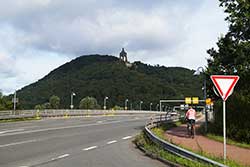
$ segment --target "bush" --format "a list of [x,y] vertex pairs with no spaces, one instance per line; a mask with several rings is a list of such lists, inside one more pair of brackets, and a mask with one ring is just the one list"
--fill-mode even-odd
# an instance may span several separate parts
[[[241,142],[250,143],[250,97],[241,94],[236,92],[234,92],[234,94],[228,100],[226,104],[226,120],[227,136],[231,139]],[[223,119],[222,102],[221,101],[215,103],[215,108],[214,106],[215,114],[215,121],[209,127],[209,132],[218,135],[222,135],[223,129]]]
[[97,102],[97,100],[93,97],[87,97],[83,98],[80,102],[79,107],[81,109],[99,109],[100,107]]

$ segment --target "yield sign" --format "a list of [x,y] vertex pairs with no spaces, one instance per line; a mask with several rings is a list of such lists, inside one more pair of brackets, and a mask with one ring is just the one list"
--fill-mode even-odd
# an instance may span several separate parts
[[225,75],[213,75],[212,74],[211,79],[213,82],[213,83],[217,89],[219,93],[223,100],[224,101],[226,101],[231,92],[239,79],[239,76]]

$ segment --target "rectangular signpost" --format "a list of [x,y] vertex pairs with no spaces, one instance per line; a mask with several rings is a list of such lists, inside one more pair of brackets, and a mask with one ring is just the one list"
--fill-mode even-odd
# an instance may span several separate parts
[[212,80],[214,85],[219,93],[223,101],[223,134],[224,140],[223,144],[224,152],[224,160],[226,160],[226,103],[225,103],[228,97],[232,94],[233,90],[234,87],[239,79],[239,76],[225,75],[214,75],[210,76],[211,80]]

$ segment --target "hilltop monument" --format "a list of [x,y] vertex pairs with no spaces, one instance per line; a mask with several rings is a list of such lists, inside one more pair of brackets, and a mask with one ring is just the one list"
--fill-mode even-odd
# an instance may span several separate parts
[[120,60],[124,61],[126,64],[128,62],[127,55],[127,54],[124,49],[123,47],[121,52],[120,53],[120,57],[119,55]]

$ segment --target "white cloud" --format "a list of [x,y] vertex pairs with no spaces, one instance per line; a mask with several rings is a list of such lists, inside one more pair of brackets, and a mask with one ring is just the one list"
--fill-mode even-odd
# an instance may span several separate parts
[[[153,64],[159,64],[167,66],[181,66],[192,68],[206,64],[206,50],[214,46],[220,33],[226,32],[226,24],[224,21],[224,14],[218,6],[217,0],[206,0],[202,1],[196,0],[185,1],[181,0],[173,1],[167,1],[163,0],[155,1],[147,0],[141,1],[127,0],[129,1],[113,0],[98,1],[96,0],[76,0],[72,1],[64,0],[7,0],[0,7],[0,39],[5,39],[0,41],[0,74],[1,80],[0,87],[6,94],[16,89],[33,82],[42,77],[51,70],[77,56],[97,53],[118,55],[120,51],[121,47],[125,47],[128,53],[129,59],[133,61],[138,60]],[[6,6],[12,6],[8,9]]]

